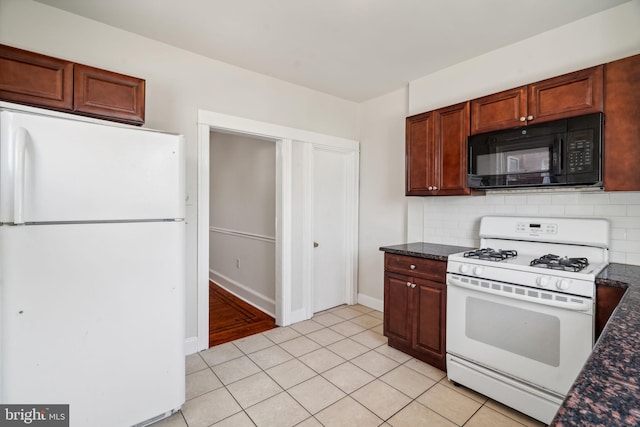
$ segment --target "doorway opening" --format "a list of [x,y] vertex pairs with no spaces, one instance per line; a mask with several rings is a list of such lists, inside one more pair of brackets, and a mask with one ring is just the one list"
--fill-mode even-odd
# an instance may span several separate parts
[[276,141],[235,133],[212,131],[210,135],[209,226],[209,277],[210,281],[209,304],[210,313],[215,308],[220,312],[214,317],[210,316],[209,346],[249,335],[251,331],[261,331],[270,324],[274,324],[275,312],[275,249],[276,194],[275,190],[276,172]]
[[[357,299],[358,185],[358,165],[359,145],[356,141],[208,111],[198,110],[198,155],[197,260],[197,324],[196,351],[208,348],[209,326],[209,290],[210,178],[210,141],[212,133],[228,133],[275,143],[275,288],[274,309],[276,324],[282,326],[311,318],[314,312],[313,301],[314,231],[313,227],[314,149],[323,148],[343,153],[346,184],[344,210],[346,228],[343,235],[345,260],[343,280],[347,304],[354,304]],[[231,258],[232,263],[238,259]]]

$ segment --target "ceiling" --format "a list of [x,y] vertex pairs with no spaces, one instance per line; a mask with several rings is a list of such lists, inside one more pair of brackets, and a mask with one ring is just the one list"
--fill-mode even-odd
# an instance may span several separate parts
[[43,3],[208,57],[349,100],[359,102],[396,90],[411,81],[451,65],[513,43],[623,3],[630,0],[182,0],[35,0]]

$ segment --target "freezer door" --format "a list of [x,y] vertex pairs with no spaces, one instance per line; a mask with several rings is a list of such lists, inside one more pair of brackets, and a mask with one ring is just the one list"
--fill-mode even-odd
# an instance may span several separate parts
[[129,127],[122,127],[13,111],[3,110],[0,115],[0,222],[16,224],[50,222],[104,221],[183,218],[185,198],[184,144],[182,136]]
[[180,407],[185,398],[184,319],[184,222],[145,222],[135,223],[66,224],[0,227],[0,281],[1,301],[0,402],[8,404],[70,404],[70,427],[92,426],[97,427],[131,426]]

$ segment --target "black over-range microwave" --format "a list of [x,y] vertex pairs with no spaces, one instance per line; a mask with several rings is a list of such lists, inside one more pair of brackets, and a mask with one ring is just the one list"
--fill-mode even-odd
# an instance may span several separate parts
[[587,115],[528,126],[516,129],[498,131],[470,136],[468,140],[468,187],[476,189],[555,186],[602,186],[602,149],[603,113],[596,113]]

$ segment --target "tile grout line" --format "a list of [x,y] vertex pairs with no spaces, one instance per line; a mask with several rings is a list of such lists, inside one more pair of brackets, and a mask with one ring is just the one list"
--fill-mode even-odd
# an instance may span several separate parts
[[[315,315],[319,316],[330,314],[341,319],[340,322],[325,324],[309,318],[304,326],[298,323],[298,328],[291,326],[287,327],[298,335],[277,342],[266,334],[279,329],[276,328],[228,343],[241,354],[211,366],[200,352],[196,353],[206,367],[189,373],[187,376],[209,369],[225,390],[240,407],[239,411],[215,422],[217,423],[243,412],[253,425],[257,425],[257,421],[250,417],[247,410],[276,396],[285,393],[309,415],[298,423],[308,422],[310,418],[323,425],[316,416],[327,409],[348,397],[377,418],[382,420],[380,425],[388,423],[390,419],[403,411],[414,402],[459,427],[467,424],[484,407],[520,426],[524,425],[504,412],[486,405],[492,400],[488,398],[481,402],[445,384],[447,380],[446,373],[438,380],[412,368],[409,363],[415,360],[424,363],[412,357],[401,362],[377,350],[389,345],[384,343],[365,344],[352,337],[368,332],[382,336],[385,342],[387,338],[375,330],[380,328],[383,320],[370,314],[376,310],[364,312],[349,307],[333,308]],[[440,385],[464,398],[481,405],[460,425],[439,412],[421,403],[418,399],[437,385]],[[363,403],[356,399],[353,394],[372,384],[376,379],[409,400],[392,414],[383,419]],[[293,388],[319,377],[344,395],[335,401],[319,409],[313,413],[288,391]],[[245,408],[231,392],[228,387],[237,382],[262,373],[281,390]],[[404,367],[435,382],[413,398],[382,378],[400,367]],[[348,363],[372,377],[348,393],[325,376],[328,372]],[[314,373],[311,377],[285,388],[267,370],[295,360]],[[213,367],[242,358],[246,357],[249,362],[257,367],[259,371],[225,385],[215,371]],[[320,350],[326,350],[341,359],[339,363],[321,371],[315,369],[300,358]],[[374,354],[392,362],[396,366],[379,374],[375,374],[354,363],[354,360],[368,354]],[[265,369],[250,356],[260,351],[277,348],[292,358],[272,365]],[[303,337],[319,347],[296,356],[281,345]],[[347,340],[365,348],[363,352],[348,359],[329,347]],[[308,336],[321,331],[330,331],[342,337],[325,345]],[[235,342],[260,336],[268,341],[269,346],[253,349],[252,345],[240,346]],[[350,335],[347,335],[332,328],[338,325],[348,323],[363,330]],[[353,321],[366,316],[376,320],[375,325],[367,327]],[[345,308],[360,312],[355,316],[346,318],[334,313]],[[220,389],[220,387],[192,397],[189,401]],[[182,419],[187,426],[189,425],[184,414],[180,410]],[[314,322],[319,328],[313,327]],[[247,348],[247,352],[241,348]]]

